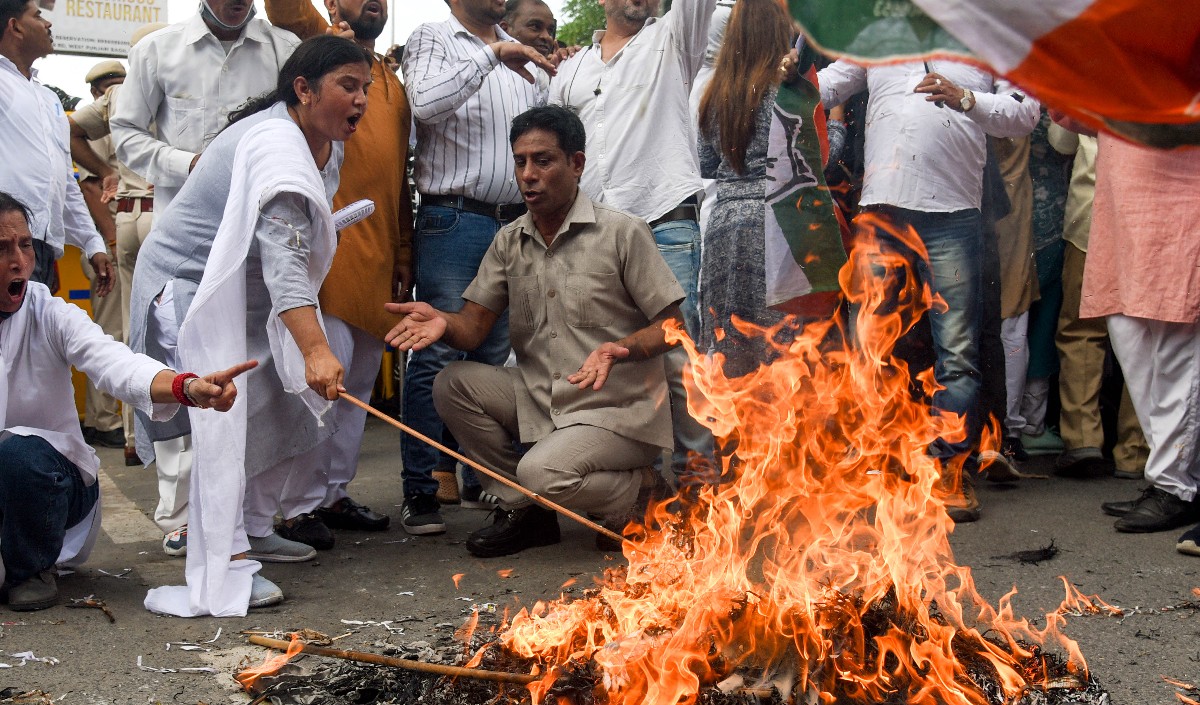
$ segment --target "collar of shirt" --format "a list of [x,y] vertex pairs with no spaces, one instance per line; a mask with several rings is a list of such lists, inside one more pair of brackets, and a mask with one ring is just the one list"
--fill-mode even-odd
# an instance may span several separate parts
[[[212,36],[216,39],[211,29],[204,21],[198,12],[187,21],[183,39],[186,44],[193,44],[201,40],[206,36]],[[242,41],[247,40],[263,43],[269,42],[270,38],[266,23],[256,17],[250,19],[235,42],[235,46]]]
[[[4,69],[10,72],[15,76],[27,81],[32,80],[23,75],[13,62],[7,56],[0,55],[0,68]],[[31,69],[32,78],[36,78],[37,74],[37,69]]]
[[[482,39],[475,35],[468,29],[453,14],[446,22],[453,30],[456,35],[465,35],[469,37],[473,37],[483,43]],[[516,41],[512,36],[507,33],[498,25],[494,25],[495,32],[501,41]]]
[[[575,199],[564,221],[556,232],[553,243],[557,243],[560,237],[569,233],[573,225],[578,224],[583,225],[596,223],[595,212],[592,201],[577,187]],[[528,211],[512,223],[523,236],[529,237],[544,247],[545,243],[534,222],[532,212]]]
[[[605,35],[607,30],[605,29],[594,30],[593,37],[593,46],[598,46]],[[659,18],[655,17],[649,17],[646,21],[641,29],[628,42],[633,42],[637,35],[641,34],[642,30],[656,23]]]

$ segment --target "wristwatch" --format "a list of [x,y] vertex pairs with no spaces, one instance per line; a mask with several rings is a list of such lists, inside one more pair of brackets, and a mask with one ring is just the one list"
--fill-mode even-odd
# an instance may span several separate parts
[[971,110],[975,105],[975,98],[973,92],[969,89],[964,88],[962,97],[960,101],[961,110],[965,113]]

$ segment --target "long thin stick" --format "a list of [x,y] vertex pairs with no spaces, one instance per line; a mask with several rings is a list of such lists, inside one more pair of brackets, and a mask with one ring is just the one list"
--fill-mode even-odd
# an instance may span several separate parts
[[624,542],[622,536],[527,489],[494,471],[489,469],[402,423],[379,411],[353,396],[343,392],[340,397],[401,430],[419,439],[478,471],[521,493],[541,505],[562,514],[587,527],[619,542]]
[[[327,648],[305,643],[302,648],[302,652],[316,655],[400,668],[432,674],[479,679],[525,685],[541,678],[531,675],[443,665],[349,650]],[[288,651],[290,642],[251,634],[249,638],[250,643],[282,651]]]
[[[435,664],[350,650],[335,649],[303,643],[301,651],[304,653],[372,664],[396,667],[419,672],[456,677],[461,677],[524,685],[540,680],[543,676]],[[291,642],[257,635],[250,635],[248,641],[253,644],[286,652]],[[749,694],[768,700],[776,691],[769,688],[754,688],[744,687],[732,691],[736,694]]]

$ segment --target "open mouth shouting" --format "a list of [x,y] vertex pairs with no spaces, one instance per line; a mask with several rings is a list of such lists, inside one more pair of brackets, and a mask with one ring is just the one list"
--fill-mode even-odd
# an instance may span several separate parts
[[361,14],[366,17],[374,19],[382,16],[383,10],[382,3],[372,0],[362,5]]
[[348,117],[346,121],[348,131],[351,135],[357,130],[357,126],[363,116],[363,112],[356,112]]
[[0,310],[8,312],[14,312],[18,310],[26,294],[27,288],[28,280],[19,276],[10,281],[4,291],[4,295],[0,301]]

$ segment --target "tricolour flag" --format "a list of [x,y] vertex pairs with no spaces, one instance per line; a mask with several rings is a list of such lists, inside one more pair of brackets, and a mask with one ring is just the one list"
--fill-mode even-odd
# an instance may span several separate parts
[[790,9],[816,44],[834,53],[883,62],[940,54],[967,58],[991,67],[1048,105],[1086,122],[1153,144],[1200,144],[1200,1],[1189,0],[788,0]]

